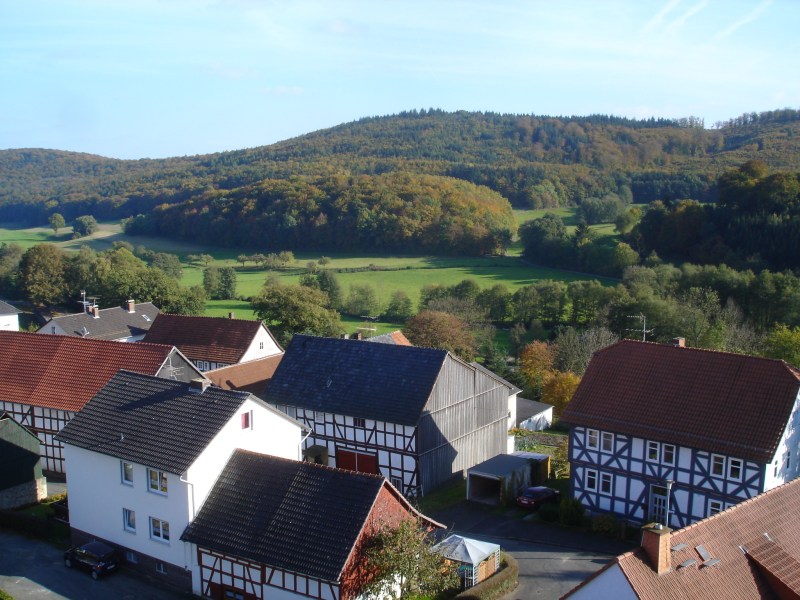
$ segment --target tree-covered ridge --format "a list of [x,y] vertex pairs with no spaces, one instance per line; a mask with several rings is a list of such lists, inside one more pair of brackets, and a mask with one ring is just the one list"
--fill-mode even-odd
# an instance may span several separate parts
[[272,248],[400,251],[448,254],[478,254],[502,251],[509,245],[516,229],[511,206],[502,196],[486,188],[453,178],[402,173],[352,176],[334,175],[314,180],[298,177],[284,180],[268,179],[253,185],[226,191],[205,191],[183,203],[157,206],[149,215],[141,215],[126,223],[126,232],[134,234],[169,235],[215,245]]
[[543,207],[579,204],[584,198],[631,192],[635,202],[682,198],[713,200],[716,196],[715,180],[726,170],[757,157],[774,170],[800,170],[800,111],[786,110],[744,115],[706,130],[698,119],[633,120],[600,115],[584,117],[556,117],[469,112],[413,111],[386,117],[367,118],[264,147],[200,156],[153,160],[121,161],[83,154],[37,149],[0,151],[0,219],[44,224],[52,212],[59,212],[68,220],[88,213],[98,218],[119,218],[149,212],[154,206],[185,201],[207,190],[231,190],[254,185],[265,179],[287,179],[299,175],[314,179],[344,173],[355,176],[401,172],[454,177],[491,188],[519,207]]

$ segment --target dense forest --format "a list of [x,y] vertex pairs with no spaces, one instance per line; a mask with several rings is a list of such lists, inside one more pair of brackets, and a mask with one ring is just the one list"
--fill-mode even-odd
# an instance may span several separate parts
[[[133,217],[159,209],[162,218],[180,222],[187,235],[206,226],[204,218],[192,219],[192,212],[253,214],[249,206],[238,208],[233,204],[293,204],[302,219],[311,218],[319,205],[357,196],[353,210],[382,211],[373,207],[413,191],[436,187],[434,202],[441,203],[443,195],[461,194],[453,208],[475,207],[483,215],[496,215],[496,199],[487,192],[455,186],[448,177],[491,189],[519,208],[570,206],[613,194],[637,204],[690,198],[701,202],[717,200],[717,177],[749,160],[758,159],[774,171],[800,170],[800,111],[788,109],[741,116],[707,130],[698,118],[633,120],[606,116],[561,117],[425,110],[385,117],[367,118],[264,147],[200,156],[153,160],[121,161],[83,154],[37,149],[0,151],[0,220],[42,224],[56,211],[69,220],[88,214],[100,219]],[[313,195],[320,189],[323,196],[309,198],[310,206],[302,207],[302,197],[280,198],[282,188],[290,194],[304,188]],[[376,230],[368,228],[356,236],[361,244]],[[330,190],[344,180],[350,181],[348,191]],[[491,230],[497,225],[490,219],[478,227]],[[317,230],[333,243],[336,234]],[[437,183],[411,175],[443,178]],[[327,215],[329,219],[351,211],[347,209]],[[244,243],[245,238],[228,239],[225,243]],[[277,230],[269,230],[267,237],[284,235]],[[294,234],[302,237],[308,230],[301,227]],[[409,174],[403,177],[386,177],[398,173]]]

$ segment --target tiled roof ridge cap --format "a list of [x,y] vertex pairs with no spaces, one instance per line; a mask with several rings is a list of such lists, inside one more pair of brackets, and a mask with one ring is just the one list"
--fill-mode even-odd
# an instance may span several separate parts
[[262,320],[256,319],[232,318],[225,316],[194,315],[185,315],[173,313],[161,312],[158,316],[177,317],[183,319],[191,319],[221,321],[230,321],[244,323],[253,323],[262,324]]
[[129,347],[144,347],[173,350],[174,346],[168,344],[148,342],[133,342],[129,343],[95,338],[84,338],[62,334],[53,334],[43,335],[35,332],[23,331],[2,331],[0,334],[8,334],[28,336],[46,343],[48,339],[54,339],[69,340],[69,343],[107,345],[118,349],[123,344]]

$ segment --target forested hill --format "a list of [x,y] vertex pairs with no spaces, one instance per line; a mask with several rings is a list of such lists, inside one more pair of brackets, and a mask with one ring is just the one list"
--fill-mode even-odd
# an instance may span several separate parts
[[121,161],[85,154],[35,149],[0,151],[0,220],[43,224],[54,211],[70,219],[87,213],[103,219],[150,213],[154,206],[179,203],[217,195],[243,196],[242,190],[268,180],[285,181],[298,176],[315,182],[330,177],[378,176],[393,172],[454,178],[491,188],[519,207],[543,207],[578,204],[585,198],[615,193],[635,202],[685,198],[714,200],[718,175],[751,159],[760,159],[773,170],[800,170],[800,111],[787,109],[765,113],[744,115],[706,130],[696,119],[642,121],[602,116],[567,118],[468,112],[414,111],[386,117],[367,118],[264,147],[201,156],[151,160]]

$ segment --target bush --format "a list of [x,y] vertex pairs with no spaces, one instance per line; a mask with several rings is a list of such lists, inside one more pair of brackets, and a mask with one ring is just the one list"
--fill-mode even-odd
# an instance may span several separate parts
[[501,563],[500,570],[486,580],[456,595],[455,598],[459,600],[494,600],[504,596],[516,588],[518,584],[519,567],[517,562],[513,557],[506,553],[501,553]]
[[544,522],[549,523],[553,523],[559,520],[560,514],[559,506],[555,504],[545,504],[540,507],[538,513],[539,519]]
[[559,521],[566,526],[579,526],[583,524],[585,509],[579,500],[572,498],[563,498],[559,506]]
[[612,536],[616,535],[619,531],[619,525],[616,518],[610,514],[600,514],[592,517],[591,522],[591,530],[596,533]]

